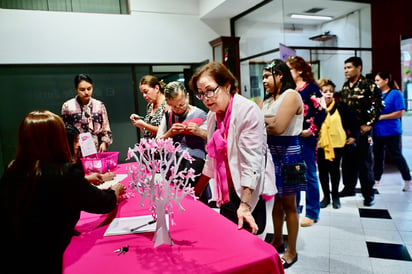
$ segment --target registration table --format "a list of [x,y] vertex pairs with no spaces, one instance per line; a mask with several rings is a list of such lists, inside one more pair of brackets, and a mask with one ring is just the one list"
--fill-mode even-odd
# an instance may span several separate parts
[[[212,209],[200,202],[190,197],[185,197],[182,204],[185,209],[184,213],[179,211],[179,207],[173,202],[174,220],[176,225],[170,225],[170,232],[174,245],[161,245],[155,248],[153,240],[154,232],[136,234],[109,236],[103,236],[113,218],[141,216],[151,214],[148,208],[149,200],[145,199],[144,206],[140,206],[140,196],[136,193],[134,197],[130,197],[120,202],[118,206],[112,213],[104,215],[83,213],[75,229],[81,234],[73,237],[64,255],[64,274],[99,273],[203,273],[284,273],[280,258],[275,248],[245,230],[238,230],[236,225]],[[128,252],[118,255],[114,251],[124,246],[129,246]],[[116,169],[116,173],[125,173],[125,163]],[[128,187],[128,177],[121,182]]]

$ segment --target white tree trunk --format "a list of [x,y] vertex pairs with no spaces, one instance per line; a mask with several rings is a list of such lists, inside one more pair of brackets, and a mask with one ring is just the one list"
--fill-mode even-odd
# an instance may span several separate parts
[[174,245],[173,241],[171,238],[168,227],[165,211],[165,201],[163,200],[157,200],[156,203],[156,216],[157,214],[156,231],[153,240],[155,243],[154,247],[156,247],[163,244]]

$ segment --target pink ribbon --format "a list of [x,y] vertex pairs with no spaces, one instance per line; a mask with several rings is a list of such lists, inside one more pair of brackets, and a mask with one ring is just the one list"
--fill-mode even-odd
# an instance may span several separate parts
[[207,142],[206,149],[209,156],[214,159],[215,180],[216,184],[215,192],[217,199],[216,201],[218,206],[226,203],[230,201],[229,190],[227,176],[226,167],[225,163],[227,159],[227,137],[232,109],[233,101],[233,96],[232,96],[223,119],[222,121],[222,116],[216,115],[217,123],[217,129],[208,143]]

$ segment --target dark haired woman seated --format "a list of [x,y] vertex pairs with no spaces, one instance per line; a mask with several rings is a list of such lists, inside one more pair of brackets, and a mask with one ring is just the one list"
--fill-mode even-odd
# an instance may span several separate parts
[[1,269],[9,273],[61,273],[63,253],[70,241],[81,211],[96,213],[110,213],[116,206],[118,197],[126,188],[120,183],[107,190],[101,190],[92,185],[85,179],[83,170],[73,163],[63,122],[60,117],[48,111],[33,111],[25,116],[19,128],[19,140],[17,154],[15,160],[10,163],[0,182],[0,211],[3,215],[0,231],[0,246],[4,250]]

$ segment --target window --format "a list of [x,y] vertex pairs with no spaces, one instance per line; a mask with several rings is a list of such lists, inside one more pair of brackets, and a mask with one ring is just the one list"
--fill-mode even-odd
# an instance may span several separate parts
[[119,14],[128,14],[128,0],[36,0],[38,1],[26,0],[17,1],[13,0],[0,0],[0,8],[9,9],[39,10],[52,11],[80,12],[98,13]]

